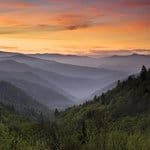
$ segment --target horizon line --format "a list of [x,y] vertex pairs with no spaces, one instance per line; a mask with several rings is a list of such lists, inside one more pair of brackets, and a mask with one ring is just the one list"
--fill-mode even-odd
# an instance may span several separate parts
[[150,55],[150,49],[132,49],[128,50],[130,49],[126,50],[98,50],[100,51],[95,50],[95,52],[87,54],[71,53],[59,53],[43,52],[44,53],[40,52],[31,53],[16,51],[11,51],[7,50],[9,51],[2,49],[0,49],[0,53],[9,53],[29,55],[52,55],[67,56],[72,56],[85,57],[96,56],[94,57],[99,56],[99,57],[102,56],[106,56],[104,55],[108,56],[106,55],[112,56],[116,55],[117,56],[127,56],[136,54],[139,55]]

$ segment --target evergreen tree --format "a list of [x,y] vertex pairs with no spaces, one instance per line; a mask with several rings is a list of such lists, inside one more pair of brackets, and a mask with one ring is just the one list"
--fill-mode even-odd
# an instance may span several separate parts
[[54,114],[56,118],[59,114],[59,112],[57,108],[56,107]]
[[140,74],[140,76],[142,80],[146,80],[146,78],[147,70],[145,66],[143,64]]
[[39,120],[41,125],[44,125],[44,117],[42,111],[39,116]]
[[102,93],[101,98],[101,104],[105,104],[105,95],[106,94]]
[[86,127],[85,122],[84,120],[81,124],[81,134],[80,132],[81,137],[80,138],[81,144],[85,144],[87,139]]
[[94,97],[94,101],[97,101],[98,99],[96,95]]

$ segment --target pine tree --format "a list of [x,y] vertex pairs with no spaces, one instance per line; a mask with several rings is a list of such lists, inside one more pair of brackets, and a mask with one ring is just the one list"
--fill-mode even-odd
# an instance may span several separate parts
[[42,112],[41,111],[39,118],[40,116],[39,120],[41,125],[43,126],[44,124],[44,117]]
[[94,97],[94,101],[97,101],[98,99],[96,95]]
[[146,78],[147,70],[145,66],[143,64],[140,74],[140,76],[142,80],[146,80]]
[[56,118],[59,114],[59,112],[57,108],[56,108],[54,113],[55,117]]
[[104,105],[105,103],[105,95],[106,94],[102,93],[101,98],[101,104]]
[[121,85],[121,81],[119,79],[117,82],[117,87],[120,87]]

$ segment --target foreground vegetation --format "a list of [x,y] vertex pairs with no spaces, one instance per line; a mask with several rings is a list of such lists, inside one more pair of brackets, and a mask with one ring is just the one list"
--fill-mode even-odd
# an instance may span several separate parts
[[127,80],[122,82],[118,81],[117,87],[112,90],[105,93],[98,97],[95,96],[93,100],[79,106],[75,106],[66,110],[62,112],[58,112],[56,109],[55,116],[56,117],[55,121],[45,121],[42,117],[39,123],[24,119],[15,112],[15,110],[10,107],[0,104],[0,149],[3,150],[149,150],[150,148],[150,70],[148,70],[143,66],[142,70],[139,76],[130,76]]

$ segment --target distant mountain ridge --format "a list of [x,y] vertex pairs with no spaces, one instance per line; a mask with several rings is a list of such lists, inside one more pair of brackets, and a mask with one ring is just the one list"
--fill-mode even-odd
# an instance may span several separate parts
[[[39,55],[48,56],[49,58],[48,60],[43,58],[39,58],[35,55],[15,53],[4,53],[0,52],[0,70],[2,74],[0,75],[0,79],[4,79],[14,84],[15,84],[27,92],[30,96],[34,96],[37,100],[48,104],[48,105],[53,107],[52,103],[58,104],[54,106],[57,107],[59,102],[62,107],[62,102],[67,106],[73,105],[82,102],[79,100],[87,98],[87,95],[91,95],[97,91],[101,91],[112,83],[125,78],[129,75],[134,73],[136,74],[139,69],[143,64],[148,67],[150,65],[150,61],[149,56],[143,56],[135,54],[127,56],[116,56],[101,58],[95,58],[88,56],[69,55],[53,54],[37,54]],[[28,87],[34,87],[33,91]],[[56,59],[50,59],[54,56]],[[58,61],[62,59],[63,63]],[[36,95],[35,89],[38,91]],[[51,95],[45,93],[48,93],[48,90]],[[53,56],[51,58],[49,56]],[[23,86],[23,82],[25,86]]]
[[150,55],[144,55],[137,54],[133,54],[129,55],[126,55],[122,56],[116,55],[109,57],[107,57],[103,58],[103,63],[98,67],[100,68],[104,67],[105,68],[115,70],[113,69],[120,71],[118,70],[127,72],[131,74],[136,73],[137,73],[139,69],[140,71],[141,66],[144,65],[148,67],[149,69],[150,65]]
[[36,56],[36,57],[40,56],[38,57],[43,56],[56,57],[63,57],[67,58],[65,57],[78,58],[82,58],[80,57],[85,58],[91,58],[89,56],[79,55],[75,55],[71,54],[73,55],[69,54],[65,54],[53,53],[36,53],[34,54],[27,54],[30,56]]
[[[65,64],[61,63],[51,60],[45,60],[23,54],[17,54],[7,57],[1,57],[0,60],[0,69],[3,71],[22,72],[26,72],[25,74],[28,72],[32,73],[37,76],[47,81],[46,85],[46,87],[48,82],[51,86],[52,84],[57,87],[58,91],[54,90],[59,93],[60,93],[66,97],[67,100],[68,98],[72,101],[78,101],[78,99],[85,97],[88,91],[90,95],[91,94],[102,87],[105,86],[105,82],[110,82],[114,81],[119,78],[124,78],[122,77],[126,76],[123,72],[112,70],[110,70],[103,68],[88,67],[75,65]],[[12,60],[16,62],[10,62],[10,67],[8,60]],[[6,62],[6,67],[4,67]],[[53,87],[52,85],[51,88]],[[60,92],[63,91],[65,92]]]
[[144,55],[146,54],[142,54],[135,53],[128,55],[116,55],[108,56],[112,58],[119,57],[123,57],[121,58],[125,57],[123,58],[128,57],[150,57],[150,54]]

